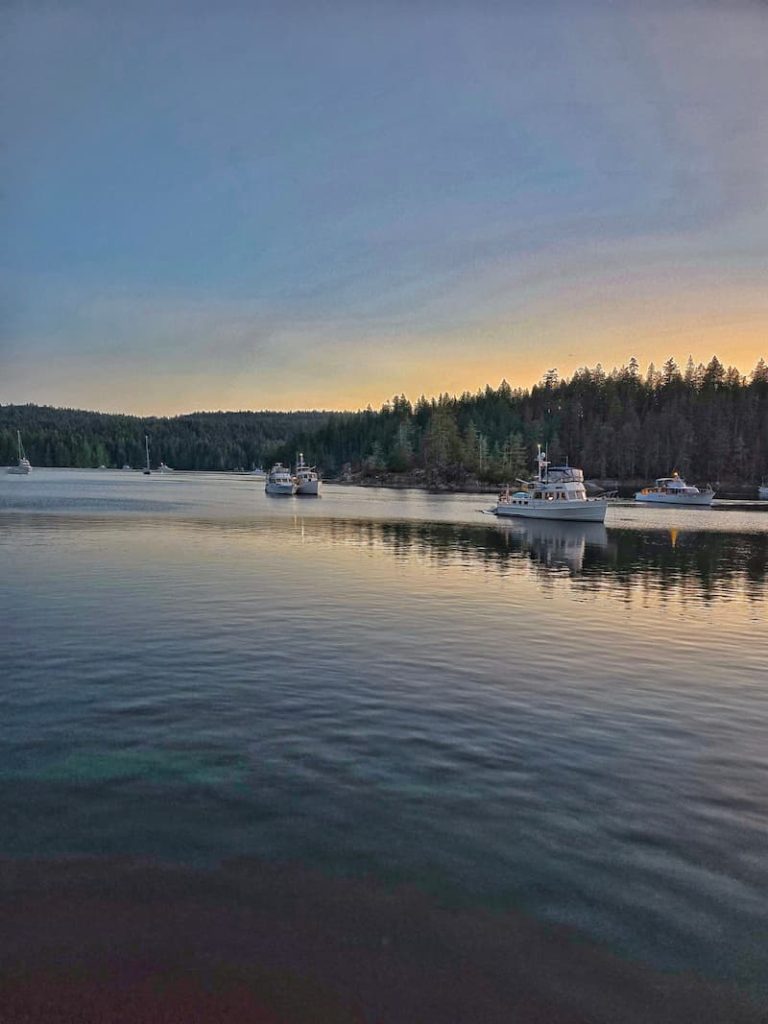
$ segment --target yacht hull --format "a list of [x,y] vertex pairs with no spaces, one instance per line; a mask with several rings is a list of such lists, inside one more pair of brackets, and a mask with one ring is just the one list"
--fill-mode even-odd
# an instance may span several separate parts
[[607,505],[604,501],[577,501],[571,502],[538,500],[534,499],[527,504],[515,504],[500,502],[494,510],[497,515],[503,517],[512,517],[579,522],[592,522],[603,523],[606,515]]
[[319,496],[320,492],[320,480],[303,481],[297,485],[296,492],[297,495],[306,496]]
[[645,494],[641,492],[636,492],[634,501],[651,504],[675,505],[682,506],[711,506],[714,496],[714,492],[708,493],[701,493],[697,495],[684,495],[662,494],[655,493]]
[[265,486],[265,493],[274,496],[291,496],[296,493],[296,486],[292,483],[280,483],[268,482]]
[[31,466],[12,466],[7,469],[8,474],[15,475],[28,475],[31,471]]

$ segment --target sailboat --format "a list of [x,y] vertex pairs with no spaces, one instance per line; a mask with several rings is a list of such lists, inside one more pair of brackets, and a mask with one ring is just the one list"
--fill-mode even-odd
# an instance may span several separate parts
[[150,475],[151,472],[150,465],[149,447],[148,440],[148,435],[145,435],[146,464],[143,471],[144,475]]
[[21,439],[20,431],[17,430],[18,460],[17,465],[8,468],[8,473],[16,475],[27,475],[31,472],[32,468],[30,461],[25,455]]

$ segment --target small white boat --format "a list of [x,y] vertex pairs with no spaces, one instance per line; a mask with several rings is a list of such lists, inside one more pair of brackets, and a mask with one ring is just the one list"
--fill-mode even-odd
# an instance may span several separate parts
[[130,471],[132,467],[128,464],[127,463],[122,466],[122,470],[125,471]]
[[768,483],[763,482],[758,489],[758,496],[759,500],[763,500],[768,501]]
[[320,481],[316,470],[305,463],[303,453],[298,452],[295,476],[296,484],[296,494],[306,496],[319,496],[320,492]]
[[268,475],[265,487],[265,493],[269,495],[275,495],[290,496],[295,494],[297,485],[288,468],[281,465],[281,463],[277,463],[273,467]]
[[32,470],[31,463],[25,454],[21,439],[20,431],[17,430],[18,460],[16,465],[8,468],[7,473],[14,475],[28,475]]
[[525,489],[510,493],[509,488],[500,494],[493,512],[499,516],[517,516],[527,518],[584,522],[604,522],[608,503],[604,498],[587,498],[582,469],[567,466],[551,466],[539,444],[537,459],[537,478],[531,481],[522,481]]
[[148,435],[145,435],[146,464],[143,470],[143,475],[151,475],[150,462],[149,450],[148,439]]
[[158,468],[158,472],[163,473],[169,473],[174,472],[174,470],[161,461]]
[[655,486],[644,488],[635,494],[635,500],[639,502],[663,504],[690,505],[695,506],[710,506],[715,495],[715,491],[709,486],[701,490],[697,486],[689,485],[675,471],[671,477],[659,478],[655,481]]

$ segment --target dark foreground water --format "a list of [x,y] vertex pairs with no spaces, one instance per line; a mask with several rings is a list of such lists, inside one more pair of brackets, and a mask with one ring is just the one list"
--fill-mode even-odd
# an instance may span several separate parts
[[760,1005],[768,992],[768,515],[757,506],[706,511],[612,507],[606,526],[502,523],[479,513],[488,498],[328,487],[321,499],[268,499],[259,480],[234,477],[36,470],[30,478],[0,476],[0,621],[3,638],[0,709],[0,853],[13,868],[43,858],[35,885],[65,856],[98,856],[99,870],[119,856],[206,870],[243,857],[251,863],[311,870],[332,885],[362,877],[385,891],[418,890],[440,914],[524,914],[526,920],[567,926],[586,943],[658,972],[686,972],[735,989]]

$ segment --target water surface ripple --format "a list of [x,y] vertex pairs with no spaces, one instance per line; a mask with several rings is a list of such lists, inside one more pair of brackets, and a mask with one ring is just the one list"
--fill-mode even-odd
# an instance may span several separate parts
[[478,513],[488,499],[328,487],[322,500],[268,499],[255,479],[177,474],[172,477],[36,470],[30,478],[0,477],[0,615],[5,639],[0,697],[1,853],[17,857],[125,853],[195,864],[249,855],[419,885],[452,904],[521,907],[543,920],[565,922],[622,953],[666,969],[688,968],[757,988],[765,983],[768,936],[768,516],[758,511],[611,508],[606,525],[498,523]]

